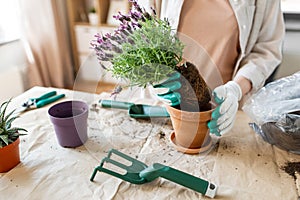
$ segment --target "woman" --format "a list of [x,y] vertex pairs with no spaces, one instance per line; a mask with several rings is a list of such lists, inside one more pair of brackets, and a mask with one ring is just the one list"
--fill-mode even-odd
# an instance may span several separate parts
[[[174,29],[192,38],[202,46],[208,53],[217,66],[223,80],[224,84],[218,87],[213,90],[213,96],[218,106],[212,114],[212,119],[208,125],[211,132],[219,136],[229,131],[233,126],[238,108],[242,97],[247,96],[261,88],[264,84],[266,80],[280,63],[282,58],[282,54],[281,50],[285,31],[284,27],[283,16],[281,11],[280,0],[156,0],[151,6],[160,11],[160,18],[167,18]],[[143,4],[142,0],[138,3]]]

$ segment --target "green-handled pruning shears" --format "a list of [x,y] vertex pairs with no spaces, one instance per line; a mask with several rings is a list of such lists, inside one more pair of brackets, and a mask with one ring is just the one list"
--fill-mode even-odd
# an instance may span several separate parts
[[15,114],[19,114],[28,110],[32,108],[40,108],[46,105],[56,101],[66,96],[63,94],[57,95],[57,92],[55,91],[51,91],[37,98],[30,98],[25,102],[24,102],[20,108],[16,109]]

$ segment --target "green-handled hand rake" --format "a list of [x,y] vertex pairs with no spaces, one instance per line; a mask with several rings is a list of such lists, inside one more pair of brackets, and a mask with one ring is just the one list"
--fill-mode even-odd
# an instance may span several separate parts
[[[167,179],[181,185],[191,189],[211,198],[215,197],[217,189],[217,186],[205,180],[196,177],[186,173],[164,165],[158,163],[148,166],[144,163],[137,160],[114,149],[111,149],[109,152],[107,157],[103,158],[99,166],[95,168],[91,177],[90,180],[93,181],[97,172],[100,171],[114,176],[134,184],[141,184],[145,183],[150,182],[159,177]],[[108,163],[115,167],[125,170],[125,173],[120,173],[114,169],[109,169],[104,166]],[[126,160],[127,165],[111,158],[113,154],[114,154]]]

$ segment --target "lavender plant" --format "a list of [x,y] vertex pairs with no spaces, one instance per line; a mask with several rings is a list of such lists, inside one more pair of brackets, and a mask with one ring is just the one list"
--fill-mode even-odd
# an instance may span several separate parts
[[91,42],[91,46],[95,51],[100,64],[106,71],[111,71],[114,77],[125,80],[128,80],[130,86],[139,86],[146,87],[146,85],[155,83],[163,80],[169,77],[170,74],[174,73],[175,68],[182,60],[182,54],[184,46],[182,42],[177,37],[173,32],[169,23],[167,20],[162,20],[158,18],[154,9],[153,8],[151,14],[139,6],[136,0],[128,0],[133,4],[133,9],[126,15],[119,12],[119,14],[113,17],[120,21],[120,25],[113,33],[104,35],[96,34],[96,39]]

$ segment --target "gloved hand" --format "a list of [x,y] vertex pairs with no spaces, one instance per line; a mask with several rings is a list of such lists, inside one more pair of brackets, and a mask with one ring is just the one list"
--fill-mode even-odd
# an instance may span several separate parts
[[233,127],[236,116],[236,115],[238,108],[238,103],[239,101],[242,97],[242,91],[240,87],[237,83],[233,81],[230,81],[225,84],[214,89],[214,90],[212,94],[215,101],[218,105],[212,114],[212,119],[209,123],[208,121],[208,126],[210,130],[210,132],[218,136],[220,136],[227,132]]
[[153,87],[151,87],[151,91],[159,98],[164,102],[170,105],[171,106],[175,106],[180,104],[181,100],[181,96],[178,92],[174,92],[177,90],[181,88],[181,84],[179,81],[181,75],[177,72],[173,73],[168,79],[158,84],[153,85]]

